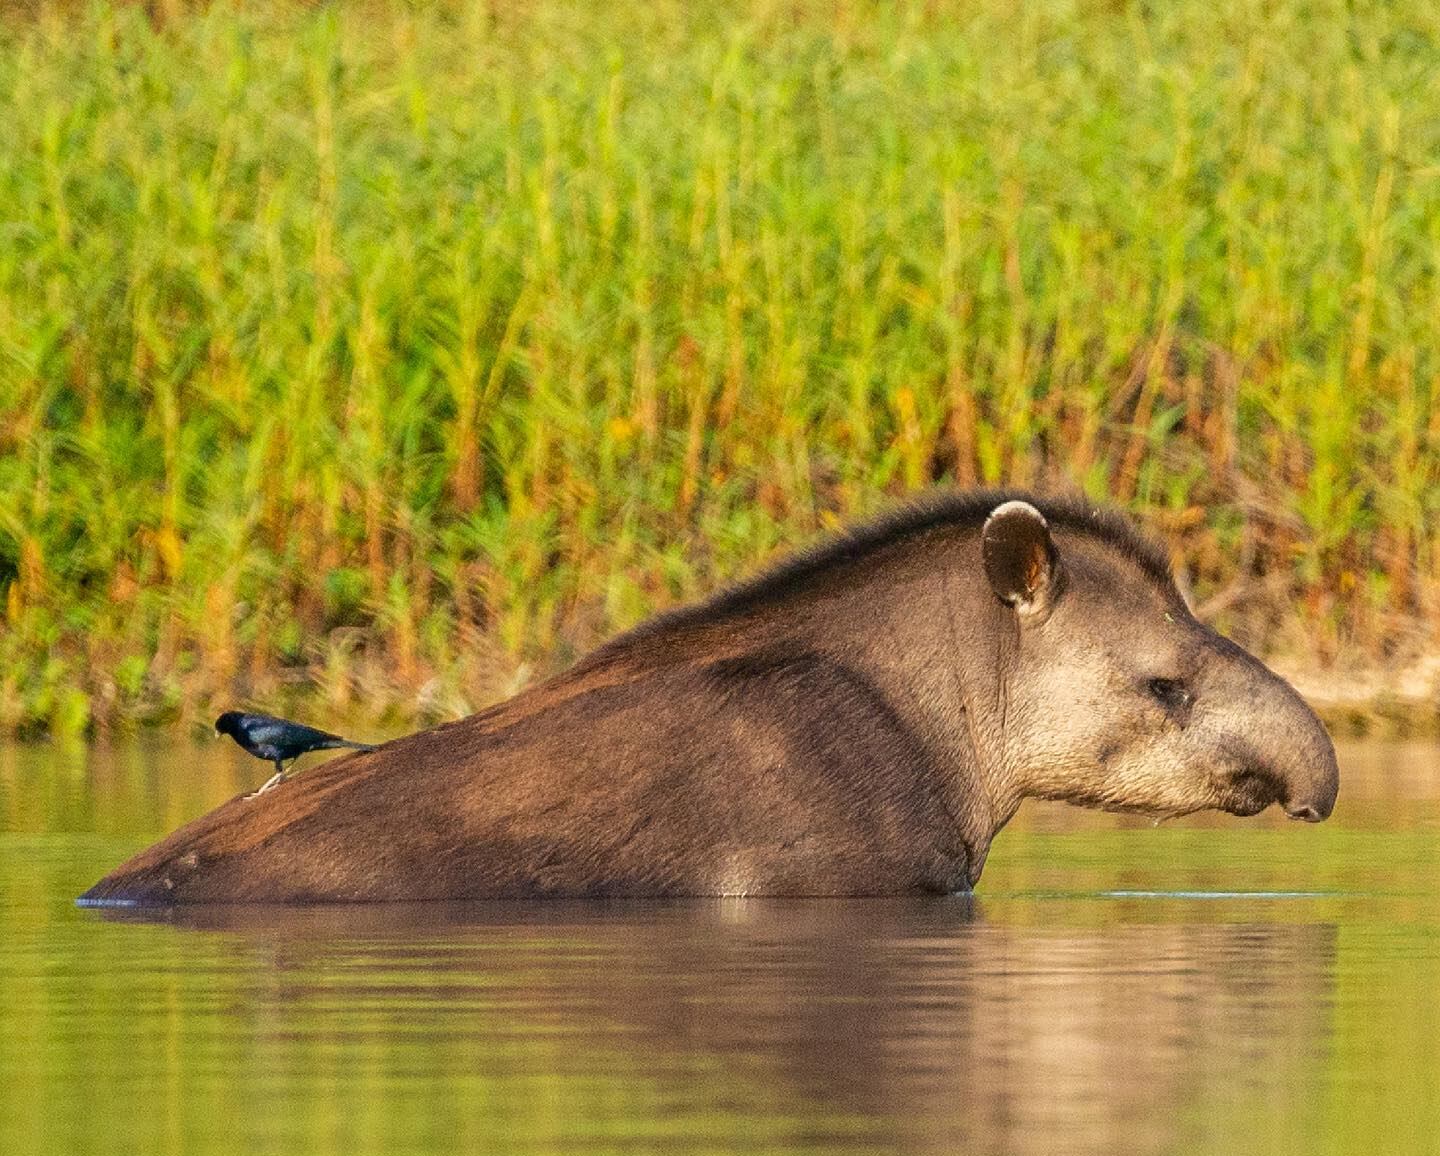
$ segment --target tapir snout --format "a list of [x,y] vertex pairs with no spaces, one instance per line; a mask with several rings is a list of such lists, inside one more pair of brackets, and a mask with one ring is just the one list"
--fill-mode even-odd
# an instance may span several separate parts
[[1291,819],[1320,823],[1332,813],[1339,789],[1339,768],[1333,744],[1321,721],[1291,686],[1237,646],[1217,637],[1216,709],[1221,720],[1228,723],[1234,751],[1230,772],[1236,805],[1226,808],[1238,814],[1254,814],[1273,803],[1279,804]]

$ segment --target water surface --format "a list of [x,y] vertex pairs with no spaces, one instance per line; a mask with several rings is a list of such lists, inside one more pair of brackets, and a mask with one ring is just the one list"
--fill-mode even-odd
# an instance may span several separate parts
[[160,915],[75,909],[72,898],[133,851],[266,776],[264,768],[230,749],[147,743],[113,748],[11,747],[0,751],[0,1153],[698,1152],[1435,1152],[1440,1138],[1440,747],[1377,744],[1342,750],[1341,804],[1326,825],[1200,817],[1161,826],[1054,806],[1028,807],[998,839],[974,900],[493,903],[286,910],[207,908]]

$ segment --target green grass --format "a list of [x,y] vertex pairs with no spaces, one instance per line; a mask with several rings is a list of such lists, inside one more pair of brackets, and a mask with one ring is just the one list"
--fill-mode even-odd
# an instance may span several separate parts
[[1341,3],[936,3],[919,5],[454,3],[220,4],[151,23],[142,9],[103,3],[3,23],[0,41],[0,730],[125,726],[312,692],[314,710],[455,714],[503,693],[658,606],[699,594],[786,546],[936,481],[1021,483],[1113,498],[1169,537],[1197,596],[1221,625],[1261,648],[1388,659],[1431,644],[1440,604],[1440,116],[1440,16],[1422,0],[1355,10]]

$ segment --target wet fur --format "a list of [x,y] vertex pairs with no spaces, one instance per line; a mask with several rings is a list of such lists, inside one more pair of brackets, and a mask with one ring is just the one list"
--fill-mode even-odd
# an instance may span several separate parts
[[[567,672],[482,713],[311,769],[255,800],[233,800],[136,856],[88,891],[85,900],[157,903],[455,899],[484,897],[721,894],[857,895],[964,891],[977,879],[991,839],[1025,793],[1003,751],[1016,617],[984,583],[976,540],[989,512],[1018,493],[986,492],[932,498],[833,539],[701,603],[664,614],[613,640]],[[1055,532],[1109,560],[1182,614],[1161,552],[1117,516],[1074,501],[1032,499]],[[1092,783],[1076,781],[1072,797],[1107,796]]]

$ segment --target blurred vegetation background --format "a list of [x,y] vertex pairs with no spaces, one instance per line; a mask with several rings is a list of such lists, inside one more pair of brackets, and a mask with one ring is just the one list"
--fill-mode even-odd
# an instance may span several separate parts
[[0,28],[0,733],[116,727],[209,717],[218,704],[305,701],[312,713],[437,717],[463,713],[549,671],[657,606],[696,596],[829,528],[937,483],[1005,482],[1112,499],[1167,537],[1202,614],[1254,647],[1320,668],[1398,667],[1440,645],[1440,9],[1421,0],[1369,7],[1317,0],[861,3],[367,3],[40,4]]

